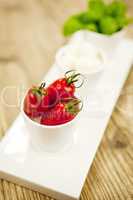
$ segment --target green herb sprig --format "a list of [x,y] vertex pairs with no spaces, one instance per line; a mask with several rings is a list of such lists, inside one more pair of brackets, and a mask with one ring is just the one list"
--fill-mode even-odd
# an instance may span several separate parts
[[121,30],[126,26],[132,23],[133,23],[133,18],[128,16],[127,13],[127,6],[124,0],[115,0],[109,4],[107,4],[102,0],[90,0],[88,1],[87,2],[87,9],[84,11],[76,14],[69,17],[64,24],[63,30],[64,36],[68,36],[74,33],[75,32],[83,29],[101,33],[103,34],[110,35]]

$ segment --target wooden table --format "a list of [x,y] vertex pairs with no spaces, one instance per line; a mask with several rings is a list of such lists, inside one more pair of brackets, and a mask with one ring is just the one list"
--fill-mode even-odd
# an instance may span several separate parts
[[[85,7],[85,1],[81,0],[25,0],[21,1],[17,0],[0,0],[0,80],[1,84],[0,85],[0,136],[3,136],[5,132],[11,124],[19,112],[19,100],[26,88],[30,86],[31,84],[39,82],[52,64],[54,60],[54,56],[56,51],[65,41],[61,33],[61,26],[69,14],[77,12]],[[82,191],[81,196],[81,200],[129,200],[133,199],[133,70],[131,70],[127,81],[115,108],[103,138],[98,150]],[[4,180],[0,180],[0,200],[48,200],[49,198],[36,192],[24,188]],[[128,0],[131,12],[133,4],[132,1]]]

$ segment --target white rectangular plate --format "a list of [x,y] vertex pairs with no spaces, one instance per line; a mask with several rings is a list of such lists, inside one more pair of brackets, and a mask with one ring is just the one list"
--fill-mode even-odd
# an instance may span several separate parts
[[[80,195],[86,176],[94,158],[96,152],[99,145],[108,122],[123,85],[129,72],[133,59],[133,42],[128,40],[123,40],[118,46],[118,48],[113,49],[113,60],[108,60],[108,64],[107,67],[101,76],[97,87],[94,92],[86,91],[88,95],[84,103],[84,108],[80,116],[80,120],[77,125],[77,128],[74,134],[72,132],[72,144],[61,151],[55,153],[39,152],[31,146],[29,137],[28,136],[28,130],[26,130],[21,113],[18,117],[6,135],[0,143],[0,177],[4,178],[19,184],[41,192],[52,197],[62,200],[78,199]],[[53,80],[61,75],[58,67],[54,65],[46,76],[45,80]]]

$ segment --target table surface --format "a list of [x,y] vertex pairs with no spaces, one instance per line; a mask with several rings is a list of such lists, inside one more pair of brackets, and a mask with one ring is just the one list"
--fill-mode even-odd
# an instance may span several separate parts
[[[58,48],[66,42],[61,33],[61,27],[65,19],[71,14],[85,8],[85,0],[73,1],[75,0],[22,0],[24,1],[14,0],[10,1],[0,0],[0,82],[1,80],[0,88],[0,136],[2,137],[19,112],[19,100],[23,93],[31,84],[39,82],[44,76],[53,62],[55,53]],[[132,68],[115,108],[109,123],[88,175],[80,197],[81,200],[129,200],[133,199],[133,71]],[[51,198],[12,183],[0,179],[0,200],[47,200]],[[132,0],[127,0],[131,13],[133,5]],[[133,36],[132,28],[130,30],[128,35]]]

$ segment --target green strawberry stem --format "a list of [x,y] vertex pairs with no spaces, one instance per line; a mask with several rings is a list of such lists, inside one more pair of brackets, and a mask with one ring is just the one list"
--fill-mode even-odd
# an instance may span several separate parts
[[38,96],[42,96],[47,94],[46,90],[44,89],[46,84],[44,81],[43,83],[40,83],[42,84],[38,87],[33,87],[32,89],[32,93]]
[[45,82],[42,82],[39,88],[40,89],[41,89],[45,88],[46,84]]
[[84,82],[84,78],[82,74],[78,73],[76,73],[76,70],[70,70],[66,72],[65,75],[66,80],[68,85],[69,85],[73,83],[78,82],[80,77],[82,77],[83,78],[80,85],[77,87],[75,88],[78,88],[82,86]]
[[[82,110],[83,106],[83,104],[81,100],[79,99],[70,98],[72,99],[67,103],[65,105],[66,111],[74,115],[76,115]],[[81,107],[79,106],[81,103]]]

